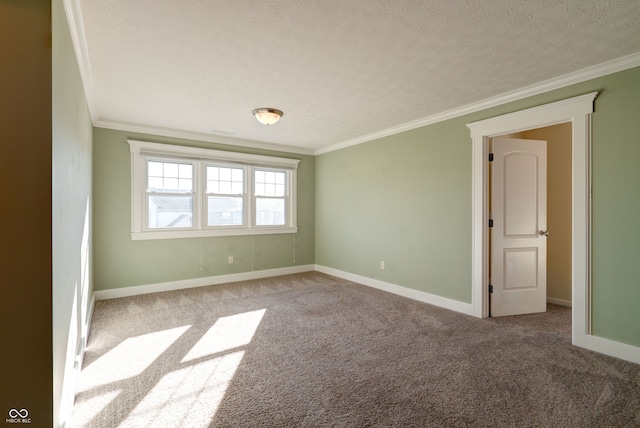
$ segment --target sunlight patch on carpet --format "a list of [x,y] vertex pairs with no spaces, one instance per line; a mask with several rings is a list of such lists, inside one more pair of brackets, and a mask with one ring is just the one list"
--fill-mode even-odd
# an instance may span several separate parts
[[90,382],[80,382],[77,392],[87,391],[93,388],[137,376],[145,370],[191,326],[187,325],[180,327],[128,338],[83,369],[81,378]]
[[150,427],[208,427],[244,355],[244,351],[236,351],[189,366],[166,374],[162,378],[134,409],[123,422],[121,426]]
[[124,422],[123,426],[155,427],[160,426],[206,427],[210,424],[245,353],[242,348],[250,343],[266,311],[262,310],[247,312],[219,318],[213,325],[189,351],[181,361],[186,367],[165,374],[153,388],[135,407]]
[[118,390],[107,392],[94,397],[80,400],[76,400],[72,422],[71,426],[78,427],[87,426],[92,419],[105,409],[107,405],[121,393],[121,390]]
[[182,359],[181,363],[192,361],[201,358],[232,350],[249,344],[253,337],[264,315],[266,309],[237,314],[230,316],[219,318],[215,323]]

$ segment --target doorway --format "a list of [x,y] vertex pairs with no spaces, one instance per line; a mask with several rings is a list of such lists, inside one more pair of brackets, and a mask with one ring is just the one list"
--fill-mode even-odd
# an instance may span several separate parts
[[[531,225],[525,225],[522,231],[512,230],[517,233],[508,240],[535,252],[529,259],[523,249],[504,252],[504,258],[497,259],[498,249],[494,240],[489,240],[489,278],[495,292],[490,296],[490,316],[511,315],[546,311],[547,303],[572,307],[572,214],[571,195],[572,173],[572,123],[566,122],[561,124],[498,136],[513,141],[512,149],[523,155],[527,153],[526,145],[538,140],[546,147],[544,180],[546,184],[532,196],[532,203],[543,211],[529,217],[524,217],[530,208],[522,212],[526,205],[518,207],[512,214],[519,221],[529,218]],[[530,259],[537,261],[538,269],[518,283],[519,278],[514,275],[522,265],[512,265],[519,260],[526,262]],[[499,210],[491,201],[500,195],[489,193],[489,208],[494,224],[489,236],[499,234],[496,226],[500,225],[500,215],[506,207]],[[527,168],[513,166],[511,174],[521,175]],[[489,167],[489,186],[497,184],[493,180],[495,168]],[[512,287],[508,291],[501,287],[508,286],[503,282],[508,278],[512,280]],[[511,190],[517,192],[516,198],[523,198],[523,192],[510,185]],[[510,158],[512,163],[519,157],[514,152]],[[535,287],[528,288],[526,283],[529,278]],[[496,272],[494,264],[504,268]],[[528,264],[519,273],[527,273]],[[492,166],[497,166],[495,153]],[[542,206],[535,202],[541,198]],[[510,265],[508,269],[504,264],[508,261]],[[511,230],[516,226],[510,222]]]
[[571,123],[572,149],[571,157],[572,169],[571,173],[572,251],[571,282],[572,294],[572,341],[574,345],[585,347],[590,331],[590,163],[591,117],[596,92],[525,110],[469,124],[472,140],[472,303],[474,315],[483,318],[489,317],[488,280],[488,251],[489,247],[487,226],[489,218],[488,211],[488,170],[487,163],[489,138],[500,135],[526,131],[563,123]]

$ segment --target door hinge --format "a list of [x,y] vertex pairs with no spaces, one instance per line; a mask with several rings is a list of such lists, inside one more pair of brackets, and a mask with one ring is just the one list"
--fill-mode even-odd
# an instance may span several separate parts
[[492,162],[494,159],[494,155],[493,153],[489,153],[488,158],[489,162]]
[[488,287],[489,289],[489,293],[493,293],[493,287],[490,283]]
[[493,226],[493,221],[494,220],[490,219],[489,218],[488,227],[492,228]]

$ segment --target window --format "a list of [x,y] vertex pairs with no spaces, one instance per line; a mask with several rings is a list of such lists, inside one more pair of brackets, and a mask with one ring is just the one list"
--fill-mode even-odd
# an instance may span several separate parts
[[147,177],[146,196],[148,211],[148,229],[154,229],[193,227],[193,164],[153,160],[148,160],[147,165]]
[[156,239],[297,232],[296,219],[296,175],[298,160],[152,143],[129,140],[132,166],[132,239]]
[[283,171],[259,169],[254,169],[254,191],[256,211],[256,225],[285,225],[285,214],[287,202],[286,193],[286,175]]
[[244,185],[245,181],[246,169],[238,167],[230,167],[211,165],[207,165],[207,191],[207,226],[221,226],[242,225],[245,223],[244,212],[246,190]]

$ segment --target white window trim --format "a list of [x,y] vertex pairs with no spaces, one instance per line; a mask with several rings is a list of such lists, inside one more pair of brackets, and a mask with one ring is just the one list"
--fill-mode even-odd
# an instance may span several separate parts
[[[232,152],[131,140],[127,140],[130,146],[131,164],[131,240],[165,239],[203,237],[253,235],[297,233],[297,167],[301,160],[260,155]],[[205,227],[202,215],[197,216],[199,221],[194,221],[194,228],[170,230],[145,230],[145,208],[146,158],[156,156],[165,157],[177,160],[191,160],[218,163],[239,164],[247,166],[248,174],[247,180],[253,180],[252,167],[260,167],[280,169],[287,171],[288,187],[288,202],[287,224],[283,226],[256,226],[251,202],[246,207],[248,214],[246,224],[242,226]],[[203,184],[199,183],[193,186],[198,195],[194,195],[194,211],[198,209],[202,211],[203,204],[195,201],[204,197]],[[202,171],[196,171],[197,177],[202,177]],[[251,201],[254,195],[250,194],[247,200]]]

